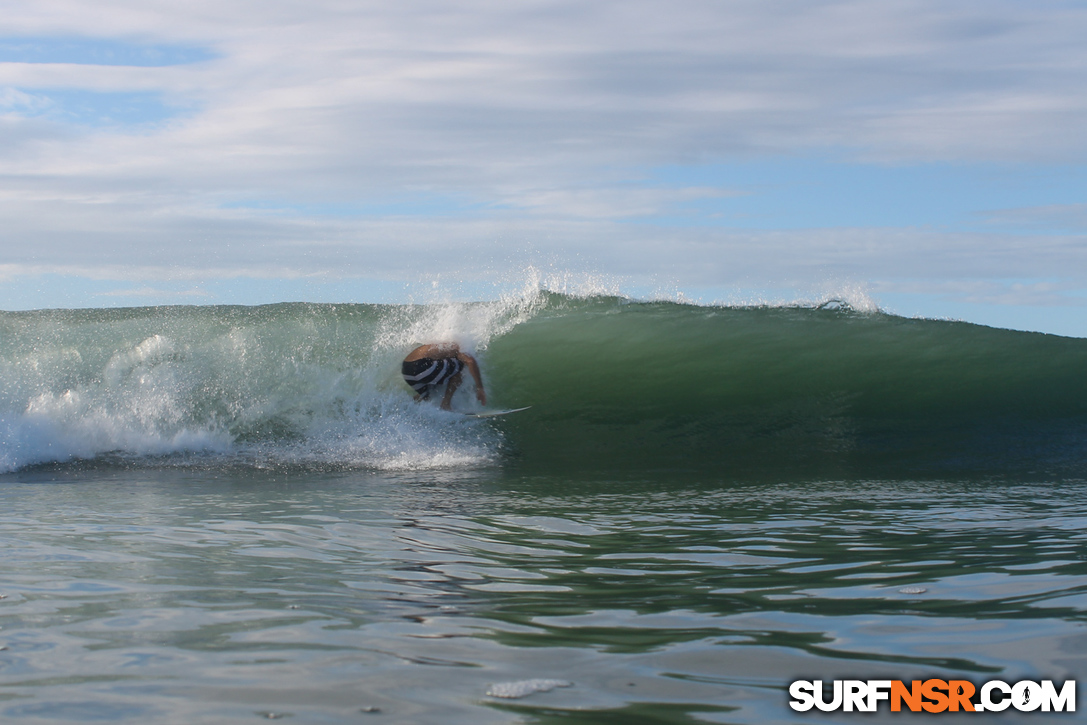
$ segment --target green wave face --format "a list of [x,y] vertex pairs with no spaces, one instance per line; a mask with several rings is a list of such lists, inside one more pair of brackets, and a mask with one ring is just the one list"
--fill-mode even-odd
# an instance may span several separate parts
[[[529,473],[562,471],[691,474],[722,479],[1013,475],[1084,476],[1087,464],[1087,341],[999,330],[962,323],[911,319],[842,309],[705,307],[604,297],[582,299],[546,294],[486,303],[399,306],[286,304],[263,307],[172,307],[0,314],[0,467],[10,470],[34,464],[104,458],[129,464],[195,458],[203,465],[290,465],[407,469],[503,466]],[[416,343],[453,339],[478,355],[493,407],[533,406],[524,412],[494,421],[474,421],[414,403],[398,372],[398,361]],[[455,400],[462,410],[473,406],[469,383]]]
[[586,302],[562,301],[494,342],[489,354],[497,387],[511,404],[534,404],[532,415],[509,421],[508,438],[526,466],[717,471],[723,478],[786,475],[820,476],[1002,473],[1044,469],[1051,474],[1080,475],[1087,460],[1087,341],[987,328],[963,323],[911,319],[839,309],[767,308],[711,308],[671,304],[629,304],[620,300],[600,299]]

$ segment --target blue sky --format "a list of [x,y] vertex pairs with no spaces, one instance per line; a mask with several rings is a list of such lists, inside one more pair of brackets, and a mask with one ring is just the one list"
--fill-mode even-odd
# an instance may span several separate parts
[[903,314],[964,319],[999,326],[1087,336],[1087,34],[1087,3],[1066,1],[724,2],[523,2],[416,3],[402,8],[376,2],[230,3],[43,1],[6,7],[0,64],[0,308],[11,309],[177,303],[261,303],[289,300],[382,302],[497,294],[542,276],[593,288],[723,302],[783,302],[841,296]]
[[161,67],[194,63],[215,59],[215,55],[208,48],[149,42],[143,42],[104,37],[81,37],[77,35],[66,37],[60,35],[37,37],[16,35],[0,38],[0,62],[64,64],[78,64],[106,66]]

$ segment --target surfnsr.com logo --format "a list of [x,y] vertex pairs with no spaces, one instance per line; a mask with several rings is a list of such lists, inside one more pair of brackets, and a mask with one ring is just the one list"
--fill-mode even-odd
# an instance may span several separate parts
[[1021,712],[1076,712],[1076,681],[1064,681],[1059,690],[1052,680],[1022,681],[1012,684],[993,679],[977,687],[967,680],[951,680],[929,679],[912,681],[909,685],[899,680],[833,680],[831,694],[827,698],[822,680],[799,680],[791,683],[789,690],[792,700],[788,703],[793,710],[803,712],[816,708],[821,711],[873,712],[886,700],[891,712],[909,711],[934,713],[951,712],[999,712],[1012,708]]

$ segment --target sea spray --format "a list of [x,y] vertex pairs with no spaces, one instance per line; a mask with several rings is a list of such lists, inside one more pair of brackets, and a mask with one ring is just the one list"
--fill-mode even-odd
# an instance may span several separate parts
[[[483,343],[494,304],[433,312],[433,308],[296,304],[259,307],[171,307],[130,310],[51,311],[3,314],[5,348],[0,364],[0,466],[7,470],[33,464],[92,458],[107,454],[131,464],[166,455],[197,454],[202,466],[211,462],[424,469],[430,466],[471,466],[493,460],[494,431],[412,403],[396,369],[413,336],[421,332],[456,339],[466,334]],[[436,320],[445,321],[444,329],[425,329]],[[511,305],[499,305],[500,318]]]

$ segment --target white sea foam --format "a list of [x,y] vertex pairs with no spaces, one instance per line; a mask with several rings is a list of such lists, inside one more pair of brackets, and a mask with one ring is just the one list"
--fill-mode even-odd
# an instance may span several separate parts
[[573,683],[564,680],[550,679],[531,679],[519,681],[492,684],[486,692],[487,696],[506,699],[519,699],[537,693],[550,691],[556,688],[571,687]]
[[[36,464],[86,459],[108,454],[134,459],[170,455],[176,463],[193,454],[205,465],[208,453],[223,461],[255,461],[270,465],[343,466],[412,471],[485,465],[494,461],[501,442],[495,427],[414,403],[398,372],[400,361],[413,342],[457,339],[468,350],[482,354],[490,340],[532,316],[540,303],[537,295],[507,297],[494,302],[393,307],[292,305],[242,310],[235,308],[147,309],[138,314],[99,311],[10,315],[8,343],[0,355],[0,472]],[[468,384],[457,394],[457,406],[474,405]]]

